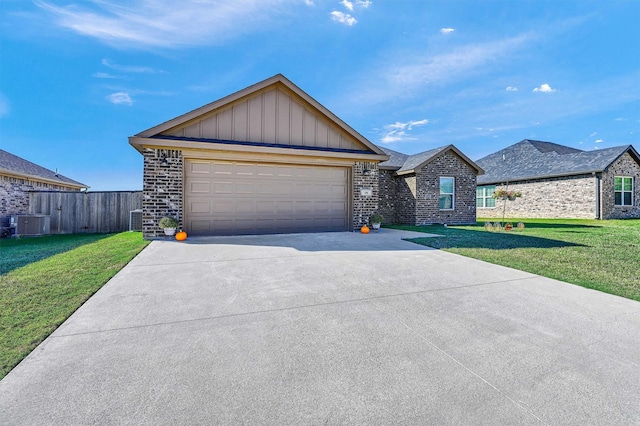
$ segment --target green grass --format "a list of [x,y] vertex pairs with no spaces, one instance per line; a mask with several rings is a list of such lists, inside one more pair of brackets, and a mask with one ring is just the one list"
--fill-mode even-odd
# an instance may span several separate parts
[[11,240],[3,240],[0,244],[1,255],[0,266],[0,379],[4,376],[75,311],[80,306],[143,249],[149,243],[142,239],[141,233],[126,232],[112,235],[67,235]]
[[[510,220],[515,225],[522,220],[525,224],[525,230],[494,232],[485,231],[483,219],[474,226],[388,226],[392,228],[411,230],[441,235],[439,237],[411,239],[416,243],[563,281],[640,301],[640,274],[637,269],[640,264],[640,220],[565,220],[525,219]],[[490,219],[493,223],[499,220]]]

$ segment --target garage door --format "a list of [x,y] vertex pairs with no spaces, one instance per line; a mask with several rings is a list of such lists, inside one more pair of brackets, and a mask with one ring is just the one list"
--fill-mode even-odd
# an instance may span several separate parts
[[348,229],[348,187],[349,177],[347,168],[293,165],[187,160],[185,175],[185,224],[187,232],[193,235],[217,235],[344,231]]

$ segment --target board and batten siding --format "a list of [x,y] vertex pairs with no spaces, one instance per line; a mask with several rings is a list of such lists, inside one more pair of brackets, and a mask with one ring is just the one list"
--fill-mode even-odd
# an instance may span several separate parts
[[334,126],[313,108],[309,105],[304,105],[294,98],[282,88],[272,88],[239,100],[224,109],[197,119],[182,126],[163,132],[166,137],[243,141],[249,142],[336,149],[363,150],[362,144]]
[[41,214],[50,216],[50,229],[52,234],[99,233],[108,233],[129,231],[130,212],[142,208],[142,191],[124,191],[102,192],[33,191],[29,193],[29,214]]

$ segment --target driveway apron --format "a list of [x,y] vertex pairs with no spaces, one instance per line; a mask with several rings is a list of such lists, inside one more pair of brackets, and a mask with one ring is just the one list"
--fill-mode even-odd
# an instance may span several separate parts
[[339,233],[194,238],[183,242],[155,240],[0,382],[0,425],[68,424],[350,424],[526,424],[640,424],[640,303],[403,241],[420,234],[385,229],[373,234]]

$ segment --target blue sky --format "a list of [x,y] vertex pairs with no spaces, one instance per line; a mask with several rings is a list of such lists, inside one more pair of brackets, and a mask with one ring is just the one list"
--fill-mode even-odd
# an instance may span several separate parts
[[640,149],[640,1],[527,0],[190,0],[174,1],[152,0],[0,0],[0,147],[15,154],[91,186],[91,190],[133,190],[142,188],[142,156],[129,145],[126,138],[280,72],[374,143],[409,154],[452,143],[474,160],[526,138],[550,141],[586,150],[630,144]]

